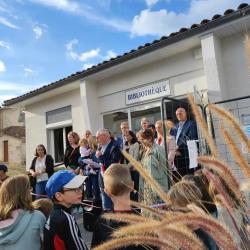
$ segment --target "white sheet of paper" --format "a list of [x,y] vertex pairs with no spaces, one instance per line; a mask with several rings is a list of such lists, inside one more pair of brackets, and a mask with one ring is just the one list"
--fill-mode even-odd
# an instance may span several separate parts
[[197,147],[196,140],[188,140],[187,143],[189,155],[189,168],[196,168],[197,166],[197,162],[198,152]]

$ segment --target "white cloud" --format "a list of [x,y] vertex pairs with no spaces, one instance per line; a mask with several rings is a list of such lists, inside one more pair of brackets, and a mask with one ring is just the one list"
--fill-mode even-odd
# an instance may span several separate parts
[[99,48],[88,51],[82,53],[78,53],[74,51],[74,45],[78,44],[78,40],[77,39],[73,39],[67,43],[66,44],[66,51],[67,53],[72,59],[82,61],[82,62],[87,61],[87,60],[92,58],[99,57],[100,55],[100,50]]
[[96,13],[96,9],[94,9],[90,6],[86,4],[82,3],[85,1],[81,1],[81,3],[75,2],[77,1],[61,0],[30,0],[31,2],[56,9],[59,10],[72,13],[84,17],[90,21],[95,24],[101,24],[115,29],[121,31],[129,32],[131,28],[131,22],[117,18],[105,17],[101,15]]
[[34,71],[32,69],[28,68],[24,68],[24,71],[29,73],[33,73]]
[[1,95],[0,93],[0,105],[2,105],[4,101],[17,97],[19,95]]
[[73,46],[77,44],[78,44],[78,40],[77,39],[73,39],[66,44],[66,49],[69,50],[73,50]]
[[94,64],[88,63],[87,63],[83,65],[82,69],[85,70],[92,67]]
[[10,50],[10,46],[5,42],[4,41],[0,41],[0,47],[4,48],[8,50]]
[[109,50],[108,49],[107,54],[104,58],[104,60],[108,60],[112,58],[114,58],[118,55],[114,52],[115,51]]
[[158,36],[167,35],[172,32],[178,31],[182,27],[190,27],[191,24],[198,22],[206,18],[212,18],[213,15],[218,13],[223,14],[226,9],[231,8],[236,9],[241,2],[241,0],[192,0],[189,7],[188,11],[178,13],[171,11],[167,11],[166,9],[162,9],[158,11],[151,11],[148,9],[141,11],[141,13],[133,18],[131,32],[131,36],[158,35]]
[[79,55],[79,60],[82,61],[87,61],[88,59],[100,56],[100,50],[98,47],[97,49],[93,49],[89,51],[82,53]]
[[12,92],[16,92],[17,94],[17,95],[25,93],[35,89],[39,88],[44,85],[45,85],[44,83],[28,84],[19,83],[3,81],[0,81],[0,93],[11,91]]
[[31,0],[31,2],[32,2],[46,6],[53,7],[59,10],[62,10],[68,12],[78,12],[80,8],[79,9],[79,4],[77,2],[66,0]]
[[[32,90],[36,89],[46,84],[42,83],[37,83],[27,84],[12,82],[4,81],[0,81],[0,106],[2,102],[3,103],[4,100],[8,100],[28,92]],[[10,93],[12,94],[9,94]]]
[[36,26],[33,28],[33,32],[35,33],[35,38],[38,39],[43,35],[43,31],[41,27],[37,26]]
[[73,51],[69,51],[68,54],[73,60],[75,60],[79,59],[79,55],[75,52]]
[[4,62],[0,60],[0,73],[3,72],[7,71],[6,70],[6,68]]
[[158,2],[160,1],[158,0],[145,0],[145,1],[148,7],[149,5],[149,7],[157,3]]
[[36,72],[30,68],[25,67],[23,70],[24,70],[24,76],[26,76],[26,77]]
[[13,24],[5,18],[4,17],[0,17],[0,24],[2,24],[10,28],[15,29],[19,29],[19,27]]
[[[16,83],[4,81],[0,81],[0,105],[4,102],[2,101],[8,100],[23,94],[35,89],[36,89],[44,85],[45,84],[29,84],[31,85],[20,83]],[[11,92],[13,94],[8,94]]]
[[8,5],[3,1],[1,1],[0,4],[0,12],[2,12],[8,15],[13,18],[18,19],[18,17],[12,13],[12,11]]

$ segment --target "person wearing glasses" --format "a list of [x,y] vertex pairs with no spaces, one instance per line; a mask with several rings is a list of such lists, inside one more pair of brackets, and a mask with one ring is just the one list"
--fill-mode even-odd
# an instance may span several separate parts
[[67,170],[61,170],[52,175],[48,181],[46,185],[46,191],[48,195],[52,200],[54,204],[54,208],[52,212],[47,220],[45,224],[44,231],[44,249],[56,250],[57,249],[84,250],[88,249],[82,237],[78,226],[75,219],[71,214],[71,209],[72,205],[81,204],[82,200],[83,184],[87,177],[85,176],[77,175]]

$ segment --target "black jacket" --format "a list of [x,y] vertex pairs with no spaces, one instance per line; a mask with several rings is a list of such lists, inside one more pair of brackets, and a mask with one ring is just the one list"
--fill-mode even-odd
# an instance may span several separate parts
[[[46,169],[46,173],[47,173],[49,177],[54,173],[54,160],[51,155],[47,154],[46,156],[45,163]],[[32,161],[30,169],[34,170],[35,172],[35,168],[37,156],[32,160]]]
[[65,151],[64,158],[64,163],[66,167],[71,167],[75,169],[80,166],[79,165],[78,160],[81,155],[80,154],[79,150],[80,146],[76,147],[75,149],[69,145],[66,149]]
[[88,249],[84,241],[81,236],[80,230],[74,217],[70,213],[70,209],[63,206],[59,204],[55,204],[52,212],[45,224],[44,231],[44,250],[86,250]]
[[[107,241],[112,239],[112,233],[117,229],[123,226],[126,226],[127,224],[123,222],[116,221],[107,219],[105,219],[100,216],[97,220],[94,227],[92,240],[91,245],[91,249]],[[157,249],[156,247],[148,246],[143,247],[142,245],[129,245],[129,246],[118,248],[116,249],[123,250],[142,250],[151,249],[155,250]]]

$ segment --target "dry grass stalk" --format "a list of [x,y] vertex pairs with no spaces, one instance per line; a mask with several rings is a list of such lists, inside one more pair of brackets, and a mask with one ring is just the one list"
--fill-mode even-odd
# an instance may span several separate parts
[[124,222],[129,223],[141,223],[149,221],[149,218],[146,218],[142,216],[134,214],[122,213],[105,213],[101,216],[104,218],[110,220],[115,220]]
[[213,157],[207,156],[199,156],[198,158],[198,162],[217,172],[220,177],[224,179],[232,191],[233,191],[235,195],[241,199],[243,198],[240,190],[240,186],[236,178],[235,178],[228,165],[226,164],[221,160]]
[[221,127],[221,130],[226,143],[229,147],[231,154],[232,152],[233,157],[238,164],[241,169],[246,177],[249,178],[250,178],[250,168],[247,161],[246,160],[241,154],[241,153],[237,146],[234,142],[232,138],[229,134],[224,127]]
[[154,218],[161,219],[165,218],[164,217],[165,211],[162,210],[158,208],[159,209],[155,208],[152,208],[142,203],[137,202],[133,201],[130,202],[131,206],[132,206],[142,209],[143,209],[149,212],[153,215],[154,215]]
[[141,223],[133,224],[121,227],[113,232],[113,236],[117,238],[118,237],[123,237],[129,235],[146,235],[155,233],[157,228],[157,227],[162,223],[158,221],[148,220],[148,221]]
[[138,236],[125,236],[127,237],[114,239],[102,244],[102,245],[93,248],[93,250],[105,250],[110,249],[108,250],[116,249],[120,247],[123,247],[131,245],[140,245],[138,244],[144,245],[155,246],[162,250],[176,250],[176,248],[170,243],[167,242],[156,237],[146,236],[148,237]]
[[231,212],[229,213],[233,213],[234,205],[233,201],[229,195],[226,191],[218,177],[214,175],[214,174],[209,171],[205,169],[204,172],[205,175],[210,183],[214,185],[215,188],[218,192],[223,198],[223,202],[225,206]]
[[204,246],[202,242],[194,235],[190,229],[183,225],[171,225],[169,226],[167,225],[159,231],[157,229],[161,222],[145,222],[147,223],[142,223],[135,225],[131,225],[123,227],[115,231],[113,234],[114,237],[126,237],[129,235],[134,235],[146,237],[150,235],[152,236],[152,233],[158,234],[161,239],[161,236],[164,241],[170,242],[174,245],[179,249],[185,249],[189,250],[190,249],[196,250],[204,249]]
[[245,44],[245,49],[246,49],[248,64],[250,68],[250,37],[248,33],[246,33],[245,36],[245,42],[244,40]]
[[199,111],[192,95],[189,94],[188,97],[188,99],[192,109],[194,115],[197,123],[198,123],[200,128],[201,128],[203,134],[210,148],[211,152],[212,155],[216,157],[220,156],[219,155],[219,153],[213,139],[212,138],[209,134],[207,125],[203,118],[202,117]]
[[203,242],[187,227],[184,225],[167,225],[165,229],[159,230],[158,235],[159,233],[159,238],[164,238],[165,241],[172,242],[177,248],[178,249],[182,249],[191,250],[189,249],[196,250],[200,250],[205,249]]
[[229,195],[225,190],[223,186],[218,177],[213,174],[207,170],[204,170],[204,172],[207,178],[215,187],[220,194],[221,195],[220,200],[227,211],[231,218],[235,228],[237,232],[239,237],[241,237],[240,230],[239,225],[238,227],[236,216],[235,218],[234,207],[235,207],[233,201]]
[[140,162],[136,161],[132,156],[125,151],[123,150],[122,152],[125,157],[126,158],[128,159],[132,166],[136,169],[149,185],[151,185],[151,186],[159,196],[165,203],[171,203],[169,197],[156,181],[151,177],[143,167]]
[[[231,250],[236,250],[237,248],[235,245],[234,241],[232,236],[225,226],[217,220],[210,216],[209,215],[201,214],[187,213],[189,214],[181,214],[176,216],[171,219],[167,219],[162,222],[162,226],[164,227],[164,225],[169,224],[184,224],[192,226],[195,226],[202,229],[210,235],[216,242],[216,243],[220,249]],[[160,226],[158,229],[160,230]]]
[[232,127],[235,131],[237,135],[246,147],[246,148],[249,154],[250,152],[250,144],[248,139],[246,135],[242,129],[239,123],[230,112],[214,104],[209,104],[209,106],[208,106],[210,110],[215,112],[221,118],[227,121]]

